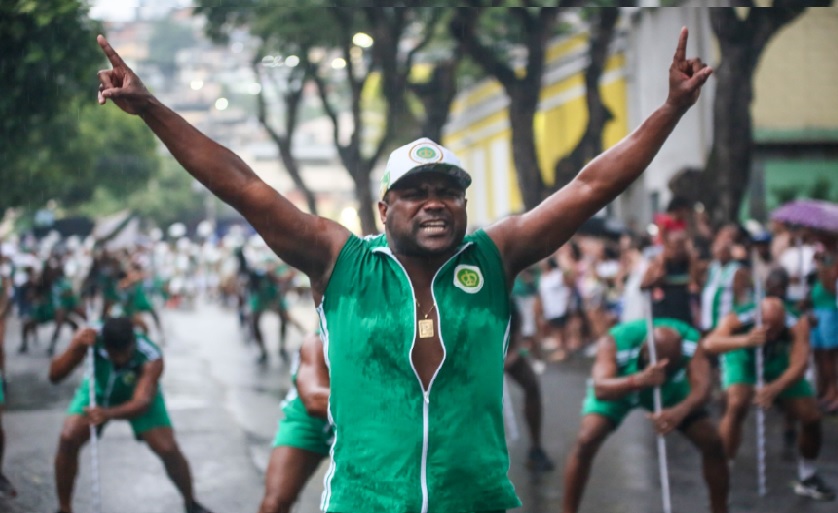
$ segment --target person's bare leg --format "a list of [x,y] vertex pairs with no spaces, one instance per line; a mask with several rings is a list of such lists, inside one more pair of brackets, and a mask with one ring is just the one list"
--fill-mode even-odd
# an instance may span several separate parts
[[5,432],[2,425],[2,409],[0,409],[0,495],[4,494],[11,497],[15,497],[17,493],[13,485],[2,472],[2,468],[5,446]]
[[55,480],[60,512],[72,513],[72,496],[74,484],[78,469],[78,455],[81,448],[89,439],[89,424],[85,418],[79,415],[74,415],[65,419],[60,436],[54,463]]
[[263,310],[254,310],[251,314],[251,328],[253,333],[253,337],[260,351],[259,361],[263,362],[267,361],[267,353],[263,336],[259,323],[263,312]]
[[685,435],[701,453],[704,480],[707,484],[712,513],[728,513],[729,481],[729,470],[723,442],[717,430],[709,418],[694,421],[684,433]]
[[274,448],[271,454],[265,478],[265,492],[260,506],[259,513],[290,513],[292,507],[305,485],[316,470],[324,456],[314,452],[286,446],[280,446]]
[[564,473],[564,486],[563,513],[577,513],[591,469],[593,460],[601,445],[614,428],[614,424],[604,417],[596,414],[591,414],[583,416],[577,439],[567,458]]
[[750,409],[754,394],[753,387],[749,385],[736,384],[728,388],[726,395],[727,403],[725,412],[719,424],[719,431],[725,448],[725,452],[729,460],[734,460],[741,442],[742,426]]
[[172,428],[164,427],[149,430],[139,436],[147,443],[149,447],[163,462],[167,476],[174,483],[187,505],[191,505],[194,501],[191,472],[189,465],[176,442]]

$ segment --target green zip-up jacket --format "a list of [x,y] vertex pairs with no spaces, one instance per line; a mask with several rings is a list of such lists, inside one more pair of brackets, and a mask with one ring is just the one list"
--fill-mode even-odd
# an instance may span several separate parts
[[457,251],[437,272],[431,284],[444,357],[426,392],[410,359],[416,335],[415,294],[404,267],[391,253],[384,235],[363,239],[352,236],[341,251],[318,310],[331,384],[329,415],[335,429],[331,464],[326,477],[321,509],[328,512],[409,513],[455,513],[508,509],[521,505],[507,476],[509,465],[502,414],[503,361],[509,338],[509,297],[499,250],[483,230],[466,237]]

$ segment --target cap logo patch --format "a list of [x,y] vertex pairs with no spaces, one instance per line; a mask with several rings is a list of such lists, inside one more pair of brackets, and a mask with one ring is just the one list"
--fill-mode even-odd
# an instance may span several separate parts
[[438,146],[424,143],[415,146],[410,149],[408,156],[411,160],[419,164],[430,164],[442,161],[443,157],[443,154],[441,150]]

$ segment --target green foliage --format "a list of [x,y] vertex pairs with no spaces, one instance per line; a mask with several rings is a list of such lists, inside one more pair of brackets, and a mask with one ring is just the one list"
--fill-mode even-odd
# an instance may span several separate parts
[[27,140],[28,152],[17,160],[13,168],[3,170],[3,187],[0,193],[0,204],[36,208],[53,199],[57,199],[62,205],[70,207],[86,201],[97,187],[120,193],[126,193],[143,184],[159,167],[155,138],[139,118],[126,116],[113,105],[100,106],[93,101],[85,103],[77,101],[54,117],[52,121],[31,131]]
[[94,40],[99,27],[88,19],[86,5],[76,0],[13,0],[0,3],[0,46],[4,55],[0,61],[0,133],[0,151],[6,167],[28,149],[27,145],[32,131],[49,122],[64,110],[67,101],[85,92],[95,91],[97,66],[102,62]]
[[82,215],[95,216],[108,215],[127,209],[158,226],[165,227],[175,222],[188,222],[204,217],[204,199],[207,193],[202,193],[202,188],[171,156],[162,159],[162,164],[148,180],[146,186],[120,191],[102,186],[97,187],[90,200],[77,208],[75,212]]
[[138,119],[133,119],[116,112],[114,107],[97,108],[95,97],[97,82],[96,71],[106,65],[95,40],[102,27],[88,18],[87,3],[76,0],[12,0],[0,4],[0,46],[4,55],[0,61],[0,153],[0,208],[15,206],[37,208],[51,199],[58,199],[63,206],[77,204],[87,199],[97,185],[114,190],[137,187],[157,168],[154,138]]

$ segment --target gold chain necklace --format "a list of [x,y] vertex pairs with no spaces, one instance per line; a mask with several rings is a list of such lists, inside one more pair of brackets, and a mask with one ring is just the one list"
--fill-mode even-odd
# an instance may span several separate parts
[[[430,314],[436,307],[435,302],[432,307],[425,313],[423,319],[418,320],[419,336],[420,339],[432,338],[434,335],[434,324],[432,319],[427,319]],[[417,300],[416,304],[417,306],[417,312],[421,312],[421,305]]]

